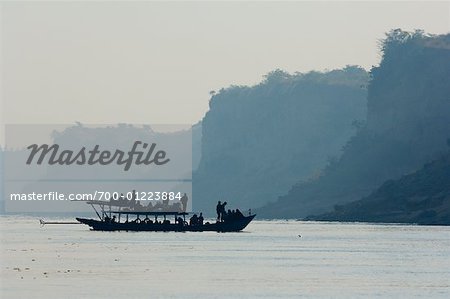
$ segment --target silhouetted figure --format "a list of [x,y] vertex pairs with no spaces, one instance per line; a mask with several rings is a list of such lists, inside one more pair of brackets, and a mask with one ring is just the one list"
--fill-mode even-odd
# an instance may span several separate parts
[[216,207],[217,217],[217,221],[220,221],[221,219],[221,212],[222,206],[221,201],[218,201],[218,203]]
[[154,210],[154,206],[153,206],[152,202],[149,202],[146,208],[147,211],[153,211]]
[[136,201],[135,208],[134,207],[135,211],[142,211],[143,209],[143,207],[140,201]]
[[180,200],[182,204],[182,211],[185,212],[186,212],[187,206],[188,198],[186,193],[184,193],[184,194],[181,198]]
[[197,214],[194,214],[190,219],[190,224],[191,226],[196,225],[197,225],[198,222],[198,218]]
[[168,196],[166,199],[162,199],[163,207],[166,212],[169,205],[169,201]]
[[244,216],[240,210],[238,209],[237,208],[235,214],[237,219],[244,218]]
[[153,207],[154,211],[163,211],[163,206],[161,202],[161,201],[158,200]]
[[202,214],[201,212],[198,218],[198,225],[203,225],[204,219],[203,215]]
[[225,218],[227,213],[226,212],[225,207],[227,204],[227,202],[221,203],[221,201],[218,201],[218,203],[216,207],[216,211],[218,216],[217,217],[217,221],[222,222],[220,221],[224,221]]
[[222,204],[221,213],[221,219],[223,222],[226,216],[226,211],[225,207],[227,204],[227,202],[225,202]]
[[111,220],[111,223],[115,223],[116,221],[116,216],[114,215]]

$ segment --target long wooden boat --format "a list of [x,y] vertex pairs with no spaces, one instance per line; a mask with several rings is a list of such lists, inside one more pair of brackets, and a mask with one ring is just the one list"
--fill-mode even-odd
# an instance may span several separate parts
[[[223,232],[236,232],[241,231],[254,219],[255,215],[243,216],[238,218],[226,220],[222,222],[205,223],[202,225],[190,225],[185,222],[171,222],[167,219],[160,222],[151,222],[140,220],[127,221],[123,222],[107,220],[100,220],[81,218],[76,218],[76,220],[83,224],[90,226],[92,230],[103,231],[153,231],[194,232],[210,231]],[[178,216],[184,216],[188,213],[166,212],[121,212],[121,214],[133,215],[160,216]]]
[[[256,214],[245,216],[242,214],[239,215],[235,214],[228,217],[223,221],[191,225],[186,222],[186,217],[190,213],[174,211],[136,211],[122,210],[123,206],[114,202],[96,201],[88,201],[87,204],[91,205],[99,219],[76,218],[79,223],[87,225],[93,230],[102,231],[163,231],[186,232],[190,231],[195,232],[207,231],[226,232],[236,232],[241,231],[246,228],[249,223],[255,218]],[[96,206],[100,208],[100,211],[97,211]],[[119,210],[112,210],[113,207]]]

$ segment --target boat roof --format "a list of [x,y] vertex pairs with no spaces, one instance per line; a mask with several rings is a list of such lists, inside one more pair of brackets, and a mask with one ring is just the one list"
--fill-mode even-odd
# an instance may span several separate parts
[[[186,212],[170,211],[128,211],[130,210],[124,211],[117,210],[115,211],[108,211],[108,213],[120,214],[137,215],[152,215],[156,216],[161,215],[186,215],[190,214]],[[92,200],[88,201],[84,201],[88,204],[93,205],[107,206],[123,208],[131,208],[129,207],[131,206],[122,204],[119,202],[109,201]],[[142,205],[141,208],[143,208]]]
[[100,205],[115,206],[120,207],[127,206],[122,203],[124,202],[116,201],[112,201],[94,200],[90,200],[88,201],[83,201],[87,203],[87,204],[94,205]]
[[111,213],[119,214],[123,214],[142,215],[156,215],[154,216],[163,215],[187,215],[190,213],[184,212],[177,212],[159,211],[111,211]]

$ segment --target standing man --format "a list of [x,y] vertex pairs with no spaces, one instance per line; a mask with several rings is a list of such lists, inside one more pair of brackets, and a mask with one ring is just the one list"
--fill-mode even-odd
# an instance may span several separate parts
[[216,207],[217,217],[217,221],[220,222],[221,220],[221,212],[222,206],[221,201],[218,201],[218,203]]
[[224,221],[226,216],[227,215],[225,206],[227,205],[227,202],[224,202],[221,207],[221,221]]
[[183,212],[186,212],[187,206],[188,198],[186,193],[184,193],[184,194],[181,198],[180,200],[182,204],[182,208]]
[[204,223],[204,218],[202,214],[202,212],[200,212],[200,214],[198,218],[198,225],[203,225]]

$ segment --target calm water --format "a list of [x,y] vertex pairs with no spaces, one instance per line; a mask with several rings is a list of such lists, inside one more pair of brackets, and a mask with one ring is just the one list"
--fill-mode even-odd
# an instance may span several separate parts
[[344,298],[355,297],[390,297],[394,298],[437,297],[448,298],[450,294],[450,227],[439,227],[329,223],[284,221],[254,221],[243,233],[203,233],[95,232],[82,225],[50,225],[40,228],[37,218],[22,217],[18,219],[2,216],[1,221],[1,298],[146,298],[163,297],[202,298],[241,297],[245,298],[302,297]]

